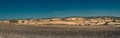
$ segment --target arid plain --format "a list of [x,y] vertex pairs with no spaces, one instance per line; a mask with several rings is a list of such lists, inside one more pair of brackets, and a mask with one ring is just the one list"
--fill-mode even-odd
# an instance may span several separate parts
[[112,26],[77,26],[73,25],[75,26],[72,25],[68,25],[70,26],[66,25],[38,25],[40,26],[34,25],[20,25],[6,24],[0,24],[0,38],[120,38],[120,27]]

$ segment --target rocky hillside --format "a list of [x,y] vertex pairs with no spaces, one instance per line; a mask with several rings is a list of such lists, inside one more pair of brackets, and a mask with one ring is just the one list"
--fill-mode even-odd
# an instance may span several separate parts
[[25,19],[21,19],[23,20],[17,19],[5,20],[1,20],[0,23],[6,23],[19,24],[26,24],[39,25],[120,25],[120,17],[110,16],[94,16],[88,17],[74,16],[70,16],[72,17],[67,17],[61,18],[57,17],[49,18],[39,18]]

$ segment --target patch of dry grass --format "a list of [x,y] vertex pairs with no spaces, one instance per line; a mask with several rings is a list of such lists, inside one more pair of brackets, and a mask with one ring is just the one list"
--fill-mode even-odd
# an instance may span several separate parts
[[8,24],[10,25],[5,24],[1,24],[0,27],[0,36],[3,38],[120,38],[120,28],[118,28],[110,26],[74,26],[60,25],[42,25],[38,26],[28,25],[16,25]]

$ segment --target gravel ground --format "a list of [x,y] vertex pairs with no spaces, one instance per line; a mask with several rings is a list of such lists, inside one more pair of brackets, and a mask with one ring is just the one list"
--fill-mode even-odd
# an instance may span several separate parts
[[6,24],[0,24],[0,38],[120,38],[120,27],[110,26],[74,26],[70,25],[72,26],[66,25],[38,25],[40,26],[34,25],[16,25],[8,24],[10,25]]

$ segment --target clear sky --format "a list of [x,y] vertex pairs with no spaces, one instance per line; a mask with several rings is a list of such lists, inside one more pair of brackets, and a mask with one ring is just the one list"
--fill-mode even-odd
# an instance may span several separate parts
[[120,0],[0,0],[0,19],[15,18],[31,18],[38,17],[36,18],[47,17],[60,17],[75,16],[120,16]]

